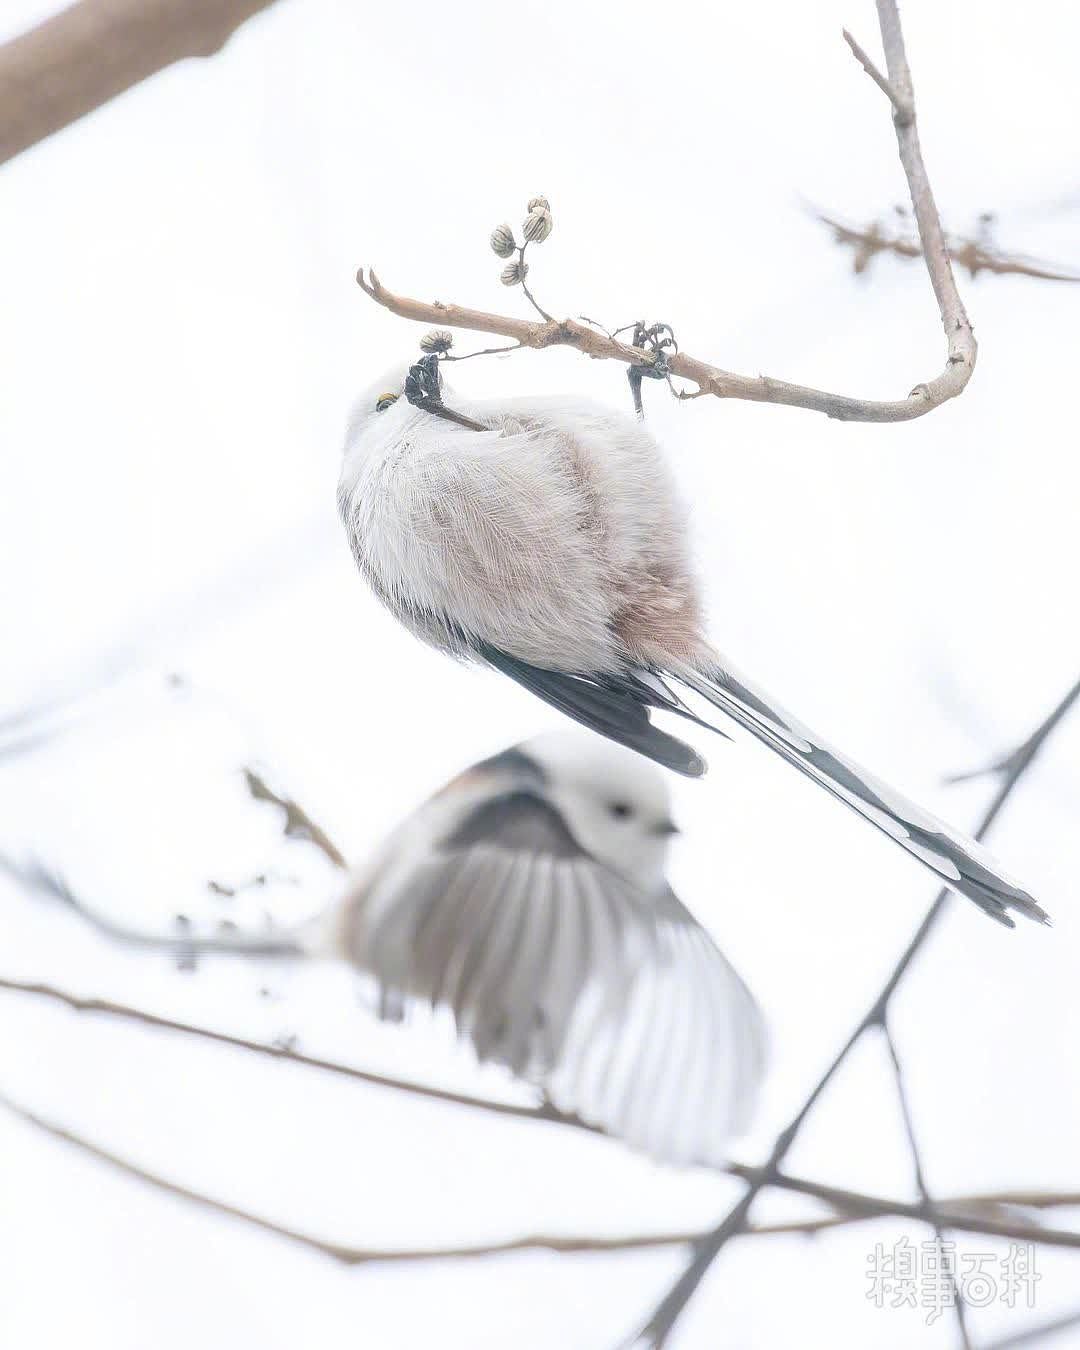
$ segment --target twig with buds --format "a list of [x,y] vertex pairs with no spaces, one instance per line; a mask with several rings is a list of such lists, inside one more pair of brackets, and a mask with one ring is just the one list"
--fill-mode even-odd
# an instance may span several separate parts
[[[944,371],[916,387],[904,398],[890,401],[863,399],[796,385],[768,377],[738,375],[681,351],[666,357],[667,374],[689,381],[696,388],[684,397],[734,398],[805,408],[842,421],[897,422],[922,416],[963,392],[974,367],[977,351],[974,335],[955,283],[944,234],[919,145],[912,88],[895,0],[876,0],[889,73],[882,74],[859,45],[847,38],[859,61],[890,100],[900,156],[909,188],[923,256],[938,305],[948,347]],[[539,318],[531,321],[450,304],[412,299],[390,292],[371,270],[359,269],[356,282],[373,301],[400,317],[438,324],[441,329],[464,329],[513,339],[517,346],[541,349],[556,345],[571,347],[590,357],[620,361],[632,367],[656,367],[659,356],[570,318],[557,320],[546,312],[526,286],[525,246],[546,238],[551,226],[550,208],[544,198],[533,198],[526,222],[525,242],[519,246],[509,226],[499,226],[490,242],[499,256],[509,259],[501,277],[506,286],[521,285]]]

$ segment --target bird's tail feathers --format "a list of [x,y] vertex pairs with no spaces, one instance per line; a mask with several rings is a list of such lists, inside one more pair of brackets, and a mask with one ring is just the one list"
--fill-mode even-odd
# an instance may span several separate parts
[[991,854],[974,840],[950,827],[832,748],[724,662],[671,667],[669,673],[720,710],[906,850],[936,876],[944,886],[970,899],[992,918],[1013,928],[1010,909],[1036,921],[1049,922],[1048,917],[1033,897],[1005,874]]

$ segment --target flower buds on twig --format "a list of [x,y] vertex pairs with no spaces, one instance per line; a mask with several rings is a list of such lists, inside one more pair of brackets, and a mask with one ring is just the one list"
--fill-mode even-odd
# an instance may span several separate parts
[[517,246],[511,227],[507,224],[501,224],[492,232],[489,243],[492,249],[499,257],[506,258],[512,255]]
[[523,283],[528,273],[528,265],[520,260],[515,260],[507,265],[500,274],[500,279],[505,286],[515,286]]
[[427,353],[443,354],[452,347],[454,339],[452,333],[447,330],[436,329],[425,333],[421,338],[419,343],[421,350]]

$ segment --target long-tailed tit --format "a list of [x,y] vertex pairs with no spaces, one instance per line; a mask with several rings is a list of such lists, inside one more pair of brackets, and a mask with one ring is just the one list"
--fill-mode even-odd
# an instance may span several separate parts
[[453,394],[448,418],[433,357],[426,366],[392,370],[361,397],[348,428],[338,491],[341,515],[357,565],[380,600],[419,638],[456,657],[474,659],[501,671],[572,718],[680,773],[699,777],[705,763],[692,748],[651,724],[649,709],[662,709],[699,722],[672,684],[701,696],[905,849],[946,884],[1010,927],[1010,908],[1039,921],[1047,917],[1032,897],[1004,874],[990,854],[833,749],[742,675],[708,642],[687,543],[686,518],[660,448],[642,422],[576,397],[472,402]]
[[164,939],[128,930],[89,908],[60,882],[22,868],[20,879],[48,887],[112,937],[177,951],[338,958],[373,978],[381,1017],[398,1021],[412,1000],[447,1009],[481,1061],[495,1062],[541,1090],[552,1104],[669,1163],[722,1163],[730,1137],[746,1127],[764,1073],[765,1037],[760,1010],[743,981],[669,886],[664,871],[674,827],[666,781],[648,761],[589,733],[569,727],[537,737],[467,769],[406,819],[322,915],[288,932],[200,937],[194,930]]

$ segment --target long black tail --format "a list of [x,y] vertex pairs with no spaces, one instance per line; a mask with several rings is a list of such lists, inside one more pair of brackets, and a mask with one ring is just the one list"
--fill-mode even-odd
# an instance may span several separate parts
[[938,877],[944,885],[970,899],[991,917],[1008,926],[1015,926],[1008,912],[1012,909],[1034,920],[1048,923],[1048,917],[1035,899],[1004,874],[991,854],[974,840],[954,830],[832,748],[739,674],[718,665],[709,669],[685,667],[670,670],[670,674],[696,692],[897,843]]

